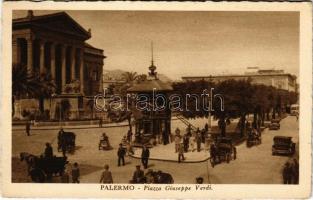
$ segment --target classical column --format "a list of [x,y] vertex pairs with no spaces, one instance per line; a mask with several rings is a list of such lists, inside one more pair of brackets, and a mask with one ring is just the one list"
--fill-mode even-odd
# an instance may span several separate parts
[[40,53],[39,51],[40,57],[40,74],[44,74],[46,72],[45,67],[45,59],[44,61],[45,57],[45,41],[41,40],[39,41]]
[[62,74],[61,78],[62,88],[62,92],[66,91],[65,90],[66,80],[66,45],[62,45],[61,48],[61,74]]
[[33,70],[33,42],[32,38],[28,38],[26,39],[27,41],[27,68],[29,72],[32,72]]
[[55,81],[56,72],[55,59],[55,44],[53,43],[51,43],[50,48],[50,60],[51,78]]
[[76,65],[75,60],[75,56],[76,58],[75,53],[76,48],[73,46],[72,45],[70,55],[71,63],[70,61],[71,65],[71,80],[75,80],[76,78],[76,74],[75,63]]
[[83,56],[84,58],[84,51],[82,47],[79,52],[79,61],[80,77],[80,90],[81,94],[85,95],[84,94],[84,61]]
[[20,51],[18,38],[13,38],[12,41],[12,63],[15,64],[20,63],[19,59],[19,55]]

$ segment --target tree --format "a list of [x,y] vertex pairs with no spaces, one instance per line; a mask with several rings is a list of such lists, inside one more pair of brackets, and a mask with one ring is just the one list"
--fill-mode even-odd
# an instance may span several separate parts
[[15,112],[14,107],[15,100],[25,97],[32,97],[36,96],[38,92],[38,88],[42,87],[41,86],[40,82],[37,76],[34,76],[34,74],[28,71],[26,66],[24,65],[18,64],[14,64],[12,67],[12,116],[13,116]]
[[[232,79],[230,80],[223,81],[217,84],[215,90],[216,94],[221,94],[224,98],[224,112],[220,108],[220,103],[214,101],[213,104],[214,110],[213,115],[221,121],[225,121],[228,118],[235,118],[240,117],[239,123],[240,131],[241,136],[245,135],[244,134],[246,118],[247,114],[251,113],[253,109],[254,103],[252,96],[254,91],[250,80],[234,80]],[[224,130],[221,131],[224,132]]]
[[125,72],[122,74],[122,78],[127,82],[125,83],[132,83],[136,80],[138,75],[137,76],[137,72]]
[[55,93],[56,86],[53,81],[50,75],[48,74],[41,74],[40,76],[38,72],[32,72],[28,71],[26,65],[16,64],[12,66],[12,93],[14,97],[13,99],[12,97],[12,113],[14,116],[14,103],[15,99],[26,98],[38,98],[39,102],[39,108],[41,115],[44,111],[44,98],[49,98],[54,93]]
[[38,92],[37,91],[36,95],[39,101],[39,109],[42,114],[44,111],[44,99],[47,98],[51,98],[52,96],[56,91],[56,85],[53,80],[50,74],[46,74],[44,73],[40,75],[40,81],[39,79],[40,85]]

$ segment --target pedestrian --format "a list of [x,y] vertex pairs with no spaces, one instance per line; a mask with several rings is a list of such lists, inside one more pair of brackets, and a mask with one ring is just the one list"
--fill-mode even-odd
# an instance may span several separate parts
[[163,145],[165,145],[169,144],[169,136],[165,130],[162,131]]
[[197,152],[200,152],[201,148],[201,143],[202,141],[200,132],[198,132],[196,136],[197,150]]
[[214,164],[216,161],[216,148],[214,143],[213,142],[210,146],[210,154],[211,160]]
[[292,172],[293,176],[293,184],[298,184],[299,182],[299,164],[297,160],[297,158],[296,160],[294,157],[292,166],[293,174]]
[[181,160],[184,161],[185,160],[184,153],[184,146],[182,142],[179,146],[178,155],[178,161],[180,164]]
[[[179,152],[178,151],[179,146],[181,142],[181,137],[179,133],[181,132],[179,131],[175,131],[176,133],[174,141],[175,141],[175,153]],[[180,130],[178,128],[175,130]]]
[[100,117],[99,122],[99,126],[101,129],[103,125],[103,121],[102,117]]
[[189,144],[189,136],[186,134],[184,134],[183,138],[183,142],[184,152],[188,152]]
[[124,148],[123,147],[121,142],[119,145],[119,146],[117,154],[118,156],[118,166],[122,165],[121,164],[121,161],[124,167],[125,163],[124,157],[126,153]]
[[207,122],[204,127],[205,131],[208,132],[209,130],[209,126]]
[[105,164],[107,165],[104,165],[104,170],[101,175],[100,182],[100,183],[111,184],[113,183],[112,173],[109,171],[109,165]]
[[52,158],[53,156],[53,150],[50,144],[51,143],[46,143],[46,147],[44,153],[45,158]]
[[191,136],[189,139],[190,148],[193,153],[195,150],[195,137],[196,136],[192,135]]
[[144,145],[143,145],[141,157],[141,160],[144,167],[146,170],[148,167],[148,162],[150,154],[150,152],[148,148]]
[[140,165],[138,165],[137,164],[136,169],[134,173],[132,178],[131,183],[143,183],[144,181],[144,171],[140,169]]
[[126,146],[128,142],[127,140],[127,136],[125,135],[124,135],[121,141],[122,145],[122,146]]
[[128,130],[127,135],[127,140],[129,143],[132,142],[132,136],[133,134],[131,130]]
[[235,161],[237,156],[237,151],[235,145],[233,148],[234,158]]
[[288,161],[285,164],[284,168],[283,169],[283,180],[284,184],[292,184],[292,176],[293,170],[292,172],[292,167]]
[[72,169],[72,183],[80,183],[79,179],[80,177],[80,170],[77,162],[75,162]]
[[202,129],[200,133],[201,133],[201,142],[204,143],[205,143],[205,139],[206,133],[205,129]]
[[186,132],[187,136],[189,136],[190,138],[191,134],[191,124],[188,124],[187,129],[186,127]]
[[26,123],[26,128],[25,126],[27,136],[30,136],[30,130],[31,124],[28,120]]

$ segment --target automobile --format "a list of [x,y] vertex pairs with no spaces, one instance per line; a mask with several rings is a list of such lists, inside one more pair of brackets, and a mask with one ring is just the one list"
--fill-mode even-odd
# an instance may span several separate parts
[[272,155],[279,155],[277,154],[284,155],[293,155],[295,152],[295,146],[296,144],[292,141],[292,137],[282,136],[275,136],[273,139],[272,151]]
[[299,105],[297,104],[292,104],[290,107],[290,115],[295,116],[299,114]]
[[212,167],[213,167],[218,163],[222,163],[220,162],[225,161],[228,163],[233,159],[236,160],[235,149],[232,143],[232,139],[227,137],[217,137],[215,143],[216,151],[216,155],[215,155],[218,161],[214,160],[212,156],[210,160]]
[[280,128],[280,124],[276,122],[272,122],[269,126],[269,130],[279,130]]

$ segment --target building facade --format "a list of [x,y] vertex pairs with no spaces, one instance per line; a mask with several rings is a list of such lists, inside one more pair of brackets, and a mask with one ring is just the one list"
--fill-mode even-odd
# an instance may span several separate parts
[[255,72],[248,72],[242,75],[227,75],[205,76],[197,76],[183,77],[181,78],[185,81],[207,80],[208,81],[219,82],[232,79],[235,80],[246,80],[250,79],[253,84],[260,84],[268,86],[272,86],[276,88],[294,92],[297,92],[297,77],[288,73],[286,73],[282,70],[259,70]]
[[[86,41],[91,38],[91,32],[89,28],[88,32],[66,13],[62,12],[38,16],[34,16],[33,11],[28,11],[27,16],[23,18],[13,19],[12,28],[12,65],[17,64],[21,66],[27,66],[28,72],[36,72],[39,74],[49,74],[57,87],[52,99],[46,99],[44,105],[44,109],[49,111],[51,119],[61,118],[60,117],[74,119],[83,117],[86,110],[87,105],[90,104],[91,97],[101,91],[102,83],[103,61],[105,57],[102,50],[89,45]],[[29,110],[36,110],[36,100],[32,99],[20,99],[17,103],[16,111]],[[61,114],[56,114],[57,111],[61,112],[62,106],[66,101],[70,110],[66,117]],[[21,117],[18,111],[15,117]]]

